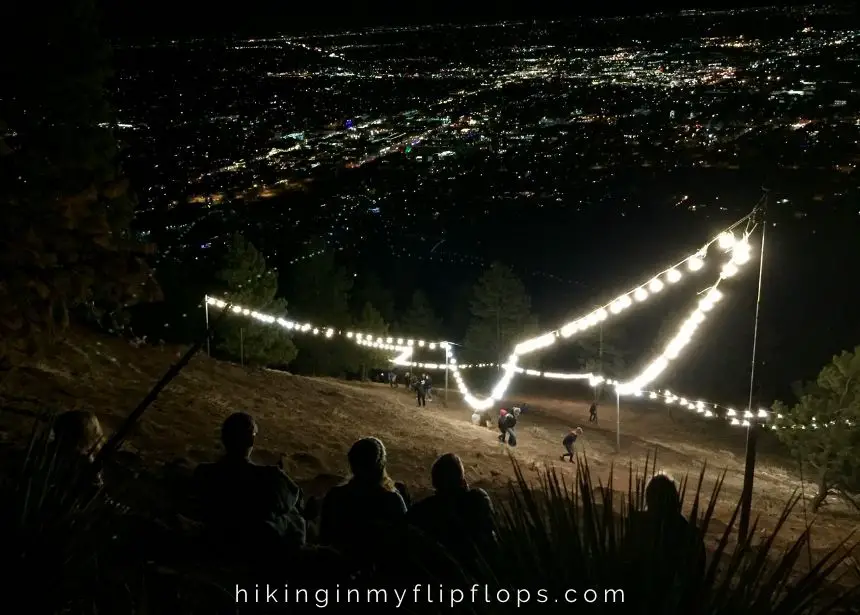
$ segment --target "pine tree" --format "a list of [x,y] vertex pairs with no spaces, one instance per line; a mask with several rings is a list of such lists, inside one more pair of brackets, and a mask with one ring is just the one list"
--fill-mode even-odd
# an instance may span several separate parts
[[[225,285],[227,297],[236,304],[278,317],[287,317],[287,301],[277,297],[278,287],[277,272],[267,268],[265,259],[254,246],[238,233],[234,236],[219,277]],[[288,332],[282,328],[242,317],[229,317],[218,332],[218,348],[234,359],[242,359],[248,365],[270,365],[285,366],[292,362],[298,352]]]
[[844,351],[822,369],[816,381],[797,388],[798,402],[790,407],[780,401],[774,404],[773,411],[784,417],[775,424],[783,428],[776,431],[777,437],[790,448],[795,455],[813,471],[818,490],[812,504],[815,511],[833,493],[840,495],[860,510],[860,503],[851,495],[860,492],[860,345],[852,352]]
[[16,23],[15,49],[0,50],[0,57],[16,59],[1,63],[0,115],[6,124],[0,179],[0,269],[3,274],[0,297],[0,361],[15,363],[51,339],[53,334],[68,325],[70,309],[85,305],[98,314],[160,296],[144,259],[147,249],[131,241],[129,227],[135,204],[118,169],[116,140],[110,127],[111,117],[104,90],[110,50],[97,34],[93,0],[69,0],[45,12],[32,3],[15,3],[20,12],[9,23]]
[[402,334],[417,338],[430,339],[435,339],[441,334],[442,322],[435,314],[425,293],[419,289],[413,293],[410,306],[404,314],[397,329]]
[[[298,318],[305,319],[321,327],[331,327],[342,330],[351,327],[352,321],[349,306],[353,282],[345,270],[337,265],[333,252],[325,250],[324,245],[316,245],[313,250],[319,254],[311,259],[298,263],[293,271],[288,296]],[[350,367],[353,345],[339,337],[328,340],[304,336],[298,340],[300,352],[294,366],[297,372],[319,375],[340,376]]]
[[533,336],[537,330],[536,320],[530,313],[531,303],[523,284],[511,269],[499,263],[493,263],[489,269],[481,276],[474,288],[470,309],[472,317],[466,337],[465,345],[469,356],[478,361],[491,361],[503,363],[517,344]]
[[[354,367],[361,375],[362,379],[367,379],[367,370],[373,368],[381,368],[386,369],[390,366],[391,352],[359,346],[355,354],[356,358]],[[362,311],[354,326],[357,331],[383,337],[388,333],[389,327],[382,315],[370,302],[364,304]]]
[[351,297],[353,308],[356,313],[360,313],[366,303],[370,303],[382,316],[387,321],[393,320],[395,315],[395,310],[394,301],[391,292],[384,287],[378,275],[372,272],[367,272],[357,276],[358,283]]

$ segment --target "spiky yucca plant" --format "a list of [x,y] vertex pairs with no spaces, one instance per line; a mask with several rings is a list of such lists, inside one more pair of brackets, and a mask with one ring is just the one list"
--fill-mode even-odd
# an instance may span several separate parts
[[[4,571],[4,580],[10,589],[4,593],[4,600],[26,606],[30,612],[57,614],[62,613],[96,613],[99,596],[104,597],[105,580],[99,558],[108,553],[124,512],[108,501],[100,489],[92,489],[90,478],[66,464],[51,441],[52,416],[46,425],[35,424],[24,456],[7,468],[0,487],[0,544],[0,557]],[[111,601],[116,606],[115,593]]]
[[[786,552],[776,551],[774,542],[798,500],[795,496],[787,503],[774,529],[756,546],[751,538],[760,533],[754,523],[747,536],[734,540],[737,507],[703,570],[694,565],[694,554],[680,554],[681,561],[668,562],[658,551],[634,552],[629,548],[631,536],[631,515],[643,508],[648,461],[643,475],[630,468],[626,496],[620,503],[613,488],[612,472],[607,485],[593,484],[586,460],[580,458],[575,483],[569,486],[554,469],[545,470],[536,486],[528,482],[516,461],[509,499],[500,509],[498,553],[484,561],[480,580],[496,588],[506,588],[512,593],[509,603],[473,604],[474,611],[491,613],[517,608],[516,589],[529,591],[529,605],[568,612],[577,607],[596,613],[611,612],[676,615],[819,615],[846,611],[857,597],[859,588],[845,589],[831,582],[851,559],[845,541],[812,565],[806,573],[796,570],[810,539],[808,528]],[[723,475],[718,479],[703,511],[702,489],[706,471],[702,469],[687,517],[702,539],[706,536],[723,483]],[[577,603],[566,603],[565,591],[575,589]],[[546,589],[546,603],[538,604],[537,589]],[[683,479],[680,492],[683,502],[688,481]],[[594,589],[596,593],[584,596],[585,589]]]

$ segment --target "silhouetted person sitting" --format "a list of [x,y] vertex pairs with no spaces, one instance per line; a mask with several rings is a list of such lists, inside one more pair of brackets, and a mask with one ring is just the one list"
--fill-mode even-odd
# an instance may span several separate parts
[[202,464],[195,471],[195,482],[198,490],[199,517],[206,525],[217,546],[222,548],[229,555],[279,558],[284,555],[284,549],[296,549],[305,543],[306,524],[302,514],[302,491],[279,467],[255,465],[250,459],[257,432],[257,424],[249,414],[235,412],[223,422],[221,434],[226,455],[216,463]]
[[407,509],[407,510],[411,507],[413,502],[411,494],[406,484],[397,480],[394,484],[396,490],[402,498]]
[[348,459],[352,475],[348,482],[330,490],[323,500],[320,527],[320,540],[322,544],[333,547],[351,559],[361,562],[372,561],[394,547],[388,542],[391,530],[402,526],[407,510],[405,502],[386,470],[387,455],[383,443],[376,438],[366,438],[356,441],[348,452]]
[[628,554],[633,565],[633,574],[647,573],[654,583],[655,599],[662,600],[659,593],[670,593],[676,590],[670,586],[682,585],[690,600],[694,597],[696,583],[703,577],[705,569],[705,546],[697,528],[691,525],[681,514],[681,502],[678,490],[673,480],[664,474],[658,474],[649,481],[645,492],[646,510],[635,513],[631,518],[627,544]]
[[467,483],[461,459],[452,452],[438,458],[432,467],[431,476],[435,494],[415,504],[409,511],[408,518],[410,523],[441,544],[451,553],[465,561],[474,559],[476,549],[485,553],[495,542],[494,516],[492,503],[488,494],[482,488],[472,489]]
[[104,434],[97,416],[92,412],[76,410],[62,413],[55,418],[52,428],[50,453],[44,461],[49,464],[53,463],[50,479],[52,483],[79,488],[75,496],[84,500],[89,499],[103,487],[103,480],[101,472],[92,472],[92,465],[95,455],[104,442]]

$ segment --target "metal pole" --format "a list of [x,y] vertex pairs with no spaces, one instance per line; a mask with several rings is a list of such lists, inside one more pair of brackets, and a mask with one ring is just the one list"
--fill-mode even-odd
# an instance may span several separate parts
[[445,403],[447,406],[448,400],[448,386],[449,364],[449,345],[446,341],[445,346]]
[[[743,490],[741,496],[741,506],[739,526],[739,541],[746,541],[749,530],[755,467],[758,426],[753,417],[747,431]],[[763,215],[759,275],[754,326],[748,407],[747,409],[751,414],[754,390],[757,344],[763,273],[764,254],[766,230],[766,217]],[[765,208],[767,203],[765,194]]]
[[205,319],[206,329],[206,343],[207,355],[211,357],[210,341],[209,322],[209,311],[208,294],[204,298]]
[[600,325],[599,350],[599,369],[602,376],[604,372],[603,369],[603,321]]
[[243,367],[244,365],[244,328],[240,328],[240,363]]
[[[599,351],[599,372],[601,376],[604,376],[605,374],[603,366],[603,321],[600,324]],[[602,384],[598,387],[600,388],[595,388],[595,393],[596,399],[592,400],[596,402],[598,400],[602,401],[603,397],[602,393],[603,393],[604,388]]]
[[620,394],[616,386],[616,445],[616,449],[619,454],[621,450],[620,441]]

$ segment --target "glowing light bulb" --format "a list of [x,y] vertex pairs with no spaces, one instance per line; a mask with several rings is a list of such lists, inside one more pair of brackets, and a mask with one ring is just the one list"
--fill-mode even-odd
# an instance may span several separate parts
[[691,272],[695,272],[700,270],[704,265],[704,261],[697,256],[688,259],[687,264],[688,268]]
[[674,268],[669,270],[666,274],[667,280],[671,283],[675,283],[679,281],[682,277],[681,273]]
[[657,293],[661,291],[664,287],[664,285],[659,279],[655,278],[649,284],[649,289],[651,293]]
[[749,261],[751,257],[751,249],[749,244],[745,239],[737,243],[733,248],[731,262],[737,265],[742,265]]
[[640,287],[634,293],[634,298],[640,302],[644,301],[649,297],[648,293],[645,289]]
[[736,239],[733,233],[728,231],[721,233],[718,237],[718,244],[720,248],[724,250],[728,250],[732,248],[736,241]]
[[730,262],[723,267],[721,274],[721,278],[728,278],[734,276],[738,271],[737,266]]

